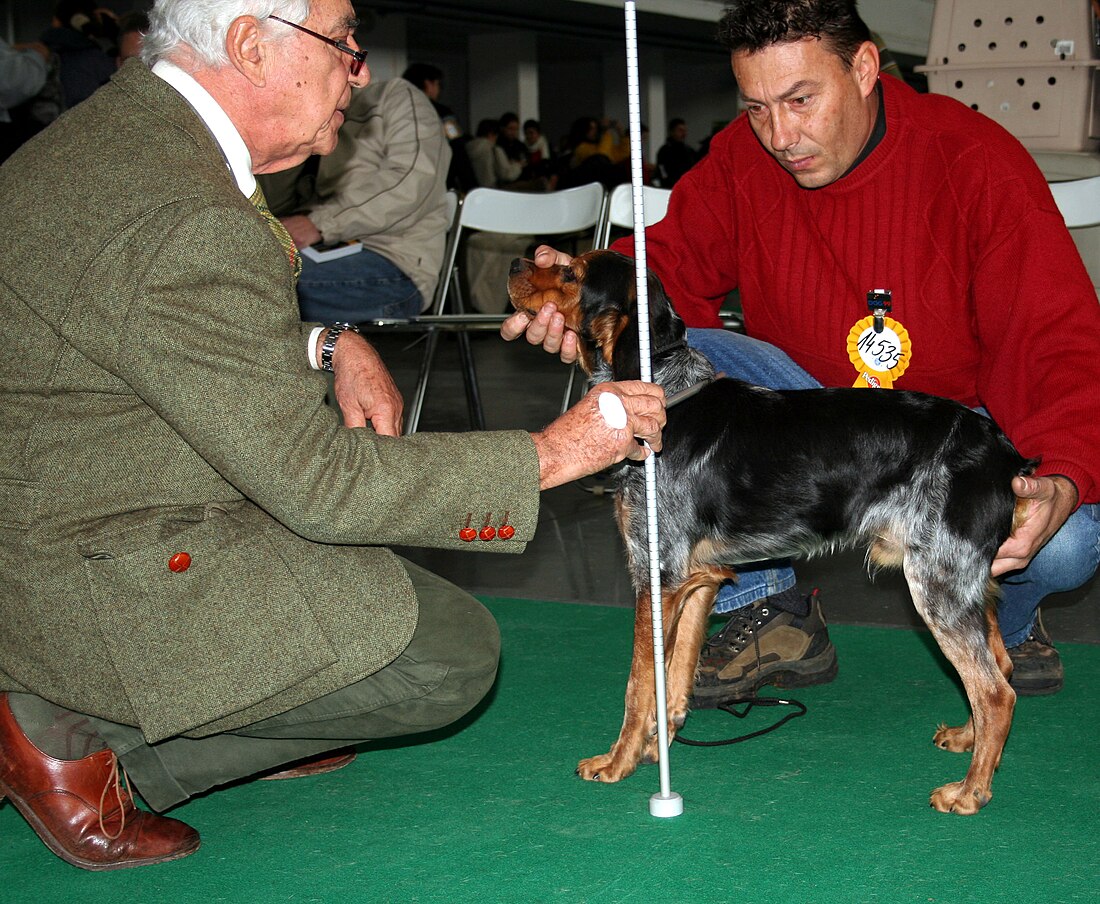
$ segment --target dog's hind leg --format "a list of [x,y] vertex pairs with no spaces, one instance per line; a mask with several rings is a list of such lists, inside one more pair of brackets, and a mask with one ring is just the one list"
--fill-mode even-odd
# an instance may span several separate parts
[[651,733],[655,732],[655,688],[653,654],[652,617],[648,590],[638,595],[635,611],[633,653],[626,694],[624,721],[619,736],[608,753],[581,760],[576,769],[578,775],[589,781],[616,782],[631,775],[640,761],[643,749]]
[[[695,573],[679,588],[673,598],[673,616],[675,622],[667,641],[666,693],[669,725],[668,724],[669,743],[686,720],[699,656],[706,634],[707,620],[719,587],[723,581],[736,577],[731,570],[717,566],[705,566],[703,570]],[[657,762],[659,755],[658,738],[654,729],[645,746],[642,761],[646,763]],[[666,624],[669,617],[666,610]]]
[[[933,790],[929,805],[940,811],[967,815],[975,813],[991,800],[993,773],[998,765],[1011,725],[1015,696],[1005,676],[1003,645],[991,644],[991,630],[987,606],[979,607],[959,603],[944,606],[942,602],[952,599],[958,588],[946,588],[942,582],[924,582],[915,580],[907,563],[906,573],[914,600],[944,654],[959,673],[971,707],[971,719],[961,728],[939,728],[934,741],[945,749],[962,750],[972,747],[973,753],[968,773],[961,782],[953,782]],[[934,595],[941,605],[929,607],[929,584],[937,587]]]
[[[995,599],[998,593],[995,583],[991,581],[989,596],[990,602],[986,609],[986,634],[990,649],[1001,672],[1007,681],[1011,678],[1012,662],[1006,650],[996,617]],[[974,723],[972,715],[963,726],[950,727],[941,724],[934,735],[933,742],[942,749],[954,752],[965,752],[973,749],[974,739]]]

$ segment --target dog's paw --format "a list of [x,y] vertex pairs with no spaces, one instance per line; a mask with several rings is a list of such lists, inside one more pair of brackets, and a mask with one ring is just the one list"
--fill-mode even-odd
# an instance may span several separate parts
[[581,760],[576,769],[576,774],[587,781],[595,781],[609,783],[616,782],[628,777],[635,771],[636,763],[626,766],[617,758],[610,753]]
[[937,729],[933,738],[933,743],[942,749],[952,752],[966,752],[972,750],[974,743],[974,733],[972,723],[968,722],[965,726],[957,727],[951,727],[941,724]]
[[964,815],[974,815],[992,799],[992,792],[988,789],[981,789],[967,788],[965,782],[953,782],[936,789],[932,793],[930,797],[930,806],[940,812]]

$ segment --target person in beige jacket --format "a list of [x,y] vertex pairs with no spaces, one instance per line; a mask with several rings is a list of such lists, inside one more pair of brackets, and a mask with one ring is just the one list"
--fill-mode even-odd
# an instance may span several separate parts
[[358,241],[363,251],[317,263],[306,256],[297,286],[302,320],[317,322],[362,321],[377,317],[408,317],[421,313],[432,300],[443,259],[448,224],[445,180],[452,154],[438,116],[427,95],[400,77],[353,91],[335,151],[291,170],[259,177],[269,203],[299,248]]
[[[423,732],[453,722],[481,700],[494,681],[500,638],[491,616],[469,594],[390,552],[389,543],[520,553],[536,529],[540,491],[645,452],[635,435],[659,450],[664,395],[649,383],[603,384],[626,407],[627,426],[613,430],[601,416],[596,390],[542,431],[400,436],[402,398],[371,346],[351,329],[302,324],[295,295],[296,250],[257,192],[254,177],[333,150],[352,88],[369,80],[350,0],[272,0],[260,17],[252,0],[156,0],[142,53],[145,64],[131,59],[107,85],[17,152],[0,170],[0,219],[9,225],[0,252],[0,597],[0,788],[52,851],[75,866],[99,870],[163,862],[193,853],[200,836],[182,821],[137,808],[119,778],[120,764],[152,810],[161,811],[217,785],[266,771],[287,779],[340,767],[352,754],[330,752],[357,741]],[[465,522],[491,511],[494,537],[465,543]],[[332,370],[339,413],[325,403],[326,378],[314,368]]]

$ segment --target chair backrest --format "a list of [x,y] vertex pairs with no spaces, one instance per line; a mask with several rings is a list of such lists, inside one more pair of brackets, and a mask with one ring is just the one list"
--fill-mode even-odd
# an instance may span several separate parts
[[432,314],[442,315],[449,290],[455,287],[454,269],[461,234],[465,229],[502,234],[548,236],[578,232],[598,227],[604,208],[605,191],[598,182],[573,188],[545,193],[511,191],[481,187],[470,190],[458,210],[457,222],[452,230],[440,279],[442,291],[437,291],[432,307]]
[[604,198],[604,189],[599,183],[594,183],[559,191],[539,193],[531,192],[518,192],[479,187],[468,193],[463,204],[460,219],[461,229],[473,229],[497,233],[551,235],[584,230],[595,226],[599,218]]
[[[624,184],[616,187],[611,193],[601,225],[597,235],[597,247],[607,247],[610,243],[611,232],[614,227],[633,229],[633,193],[631,184]],[[646,228],[663,219],[667,212],[671,189],[643,186],[643,203]]]
[[1100,225],[1100,175],[1082,179],[1051,183],[1050,189],[1067,225],[1070,229]]

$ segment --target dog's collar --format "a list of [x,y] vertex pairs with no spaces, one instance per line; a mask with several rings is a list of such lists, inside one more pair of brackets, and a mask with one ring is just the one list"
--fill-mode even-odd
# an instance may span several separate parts
[[656,349],[652,351],[652,357],[656,358],[664,353],[685,348],[688,346],[685,339],[681,338],[671,343]]

